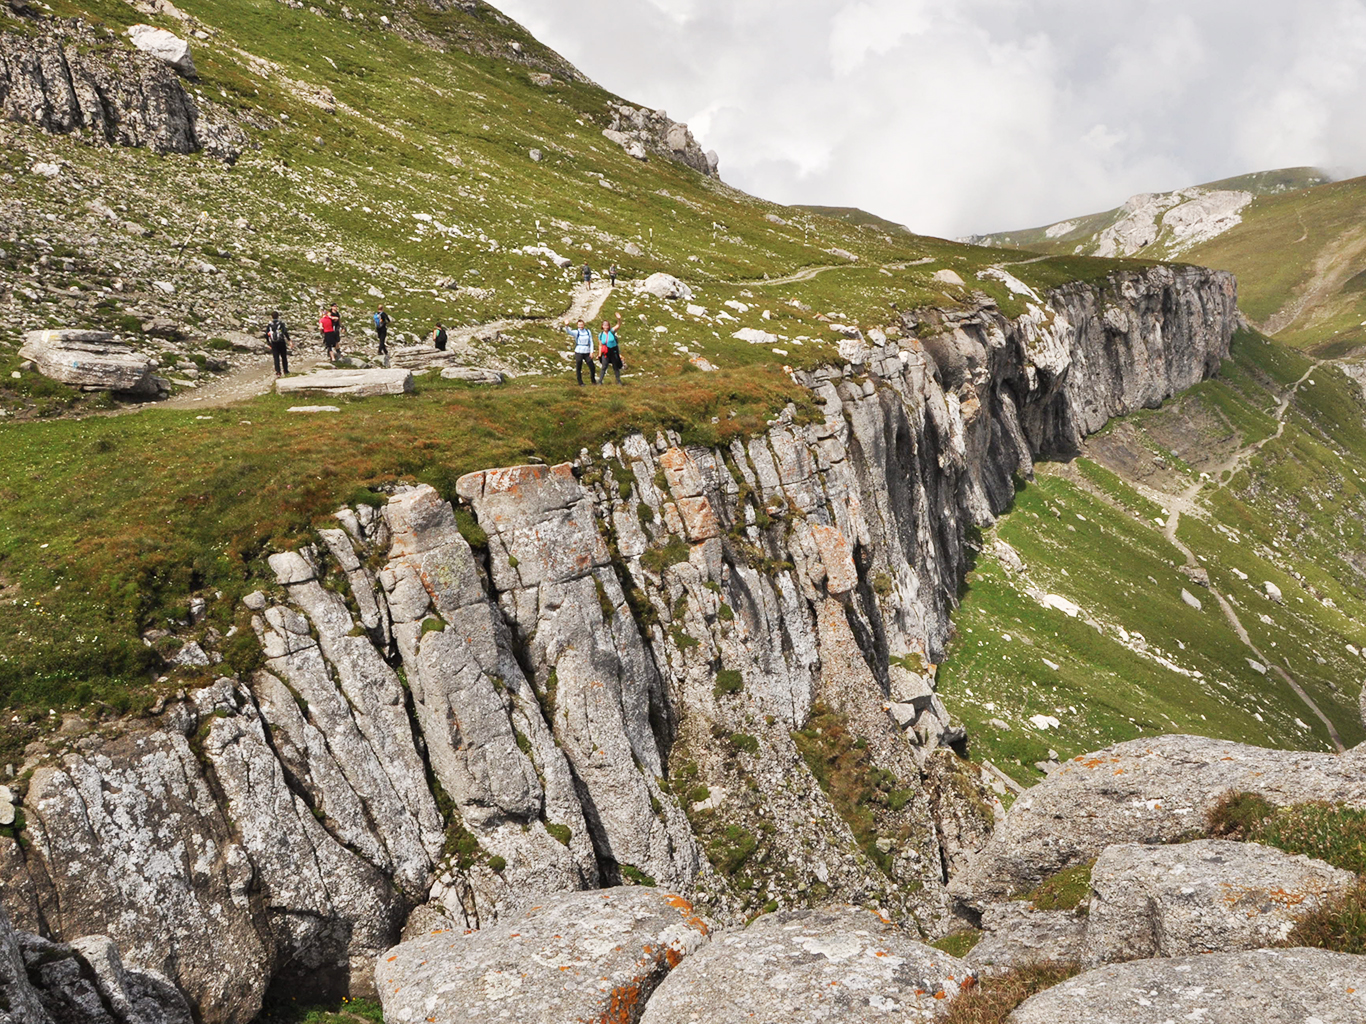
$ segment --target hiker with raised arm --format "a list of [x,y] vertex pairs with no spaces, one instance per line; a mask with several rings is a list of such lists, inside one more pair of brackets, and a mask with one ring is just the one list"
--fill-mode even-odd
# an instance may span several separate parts
[[618,385],[622,385],[621,376],[622,361],[620,355],[618,334],[621,324],[621,315],[618,310],[615,325],[611,325],[606,318],[602,323],[602,331],[598,339],[600,347],[601,375],[598,384],[605,384],[607,371],[611,367]]
[[594,336],[592,330],[586,327],[585,321],[581,317],[577,322],[577,328],[564,327],[565,332],[574,340],[574,357],[576,378],[579,386],[583,387],[582,368],[586,363],[590,372],[590,380],[593,385],[597,383],[593,356]]
[[339,346],[340,326],[338,321],[329,309],[325,308],[321,311],[318,323],[320,334],[326,357],[335,363]]

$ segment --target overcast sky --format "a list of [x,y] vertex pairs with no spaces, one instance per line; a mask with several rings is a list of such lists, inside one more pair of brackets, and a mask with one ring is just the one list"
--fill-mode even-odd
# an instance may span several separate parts
[[1254,170],[1312,164],[1345,176],[1366,171],[1366,0],[491,0],[605,88],[688,122],[704,148],[718,151],[725,181],[777,202],[859,206],[924,232],[949,236],[1026,227],[1114,207],[1136,191],[1162,191]]

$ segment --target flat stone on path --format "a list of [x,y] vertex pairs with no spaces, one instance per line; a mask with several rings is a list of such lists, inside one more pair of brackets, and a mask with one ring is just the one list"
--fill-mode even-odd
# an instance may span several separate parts
[[1309,948],[1280,948],[1164,959],[1148,959],[1093,969],[1031,997],[1010,1015],[1010,1024],[1168,1024],[1182,1020],[1208,1024],[1359,1024],[1366,1019],[1366,957]]
[[675,970],[651,996],[639,1024],[752,1024],[757,1021],[790,1024],[859,1024],[929,1020],[942,1013],[961,988],[972,984],[973,973],[966,963],[920,942],[903,929],[887,923],[870,911],[849,907],[830,907],[817,910],[782,911],[763,915],[747,927],[724,931]]
[[397,1024],[435,1020],[452,1024],[565,1024],[576,1021],[637,1021],[640,1008],[668,972],[708,941],[709,926],[686,899],[656,888],[633,887],[551,894],[525,911],[500,919],[498,923],[474,932],[438,931],[392,948],[378,957],[375,978],[386,1022]]
[[289,395],[307,392],[321,392],[325,394],[364,397],[413,393],[415,389],[412,373],[406,369],[398,368],[389,369],[378,368],[374,369],[324,369],[301,375],[281,378],[275,382],[278,394]]
[[314,405],[310,406],[296,406],[290,407],[287,411],[291,413],[303,413],[307,414],[320,413],[340,413],[340,408],[336,406],[326,405]]

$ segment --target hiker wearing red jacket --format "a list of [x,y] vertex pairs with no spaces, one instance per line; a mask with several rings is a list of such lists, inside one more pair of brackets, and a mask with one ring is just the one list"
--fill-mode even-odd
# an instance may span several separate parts
[[325,353],[330,360],[335,362],[340,352],[341,320],[335,304],[329,309],[323,309],[319,319],[319,328]]

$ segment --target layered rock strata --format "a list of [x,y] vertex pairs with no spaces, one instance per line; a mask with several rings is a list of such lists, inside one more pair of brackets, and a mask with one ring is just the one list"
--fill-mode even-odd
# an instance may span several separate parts
[[[699,897],[721,921],[833,899],[878,907],[925,938],[953,927],[946,880],[988,842],[995,816],[990,791],[946,746],[962,740],[933,682],[973,533],[1005,509],[1034,459],[1068,452],[1109,417],[1154,404],[1210,374],[1226,354],[1235,319],[1233,279],[1196,268],[1158,267],[1062,288],[1011,320],[994,307],[905,318],[904,342],[849,340],[846,365],[797,376],[813,392],[815,415],[790,408],[763,435],[717,448],[635,436],[564,465],[488,470],[458,480],[455,508],[428,487],[397,489],[382,508],[342,509],[315,544],[270,557],[275,583],[245,600],[265,662],[250,678],[222,678],[124,729],[80,737],[54,756],[33,752],[24,802],[26,845],[0,837],[1,899],[23,929],[65,940],[108,933],[135,967],[162,971],[188,995],[207,1024],[250,1021],[273,981],[297,993],[370,991],[372,958],[394,941],[413,907],[427,903],[463,928],[484,927],[526,910],[542,892],[653,883]],[[824,790],[813,767],[836,761],[868,794],[859,805]]]

